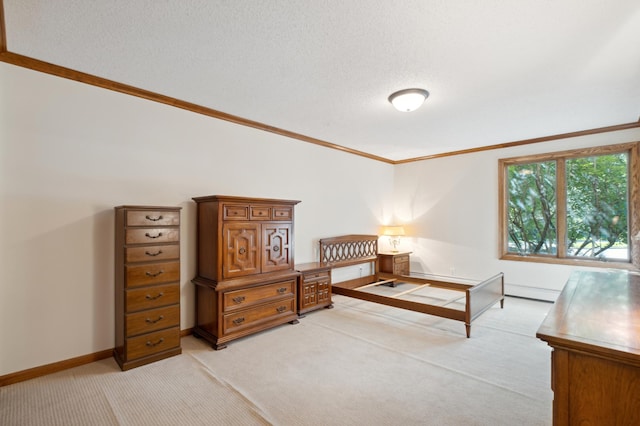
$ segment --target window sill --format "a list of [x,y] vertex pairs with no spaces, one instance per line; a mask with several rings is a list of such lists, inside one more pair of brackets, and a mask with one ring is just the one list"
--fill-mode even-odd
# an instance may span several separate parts
[[500,260],[516,261],[553,264],[587,267],[592,267],[638,271],[640,269],[629,262],[623,262],[607,261],[566,258],[559,258],[551,256],[527,255],[509,254],[505,254],[500,257]]

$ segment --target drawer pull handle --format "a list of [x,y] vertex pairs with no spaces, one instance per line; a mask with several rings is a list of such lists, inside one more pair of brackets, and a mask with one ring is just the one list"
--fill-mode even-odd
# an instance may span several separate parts
[[163,235],[162,232],[160,232],[156,235],[150,235],[149,233],[145,233],[145,235],[146,237],[154,239],[157,238],[161,237]]
[[148,276],[153,278],[158,276],[165,272],[162,270],[161,270],[156,273],[152,273],[147,271],[146,274]]
[[246,249],[243,247],[241,247],[238,251],[241,255],[246,253]]
[[279,246],[274,246],[273,249],[273,251],[277,252],[281,251],[280,250]]
[[164,319],[164,317],[165,316],[161,315],[155,320],[153,320],[149,318],[145,318],[147,319],[145,320],[147,323],[154,324]]
[[148,252],[150,251],[145,251],[145,253],[146,255],[154,257],[159,255],[163,253],[162,250],[158,250],[158,251],[154,253]]
[[157,221],[162,220],[163,216],[161,215],[153,217],[148,216],[150,215],[145,215],[146,219],[152,221]]
[[234,297],[232,300],[236,303],[240,303],[244,301],[245,299],[245,297],[244,296],[240,296],[238,297]]
[[244,317],[240,317],[238,318],[233,320],[233,322],[235,325],[239,325],[245,321],[245,318]]
[[287,309],[286,306],[281,306],[276,309],[278,313],[282,313],[283,312]]
[[163,296],[164,294],[165,293],[161,292],[155,296],[152,296],[148,294],[144,297],[148,300],[155,300]]
[[287,290],[287,288],[285,287],[280,287],[282,288],[278,288],[277,292],[281,294],[285,293]]
[[153,343],[154,342],[148,341],[146,342],[146,346],[150,347],[154,347],[164,342],[164,338],[160,338],[157,342]]

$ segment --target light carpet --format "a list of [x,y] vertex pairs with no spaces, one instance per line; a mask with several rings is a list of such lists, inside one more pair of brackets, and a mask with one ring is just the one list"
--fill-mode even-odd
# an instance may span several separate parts
[[213,351],[207,343],[190,336],[182,339],[183,354],[122,373],[112,358],[32,380],[0,388],[0,425],[378,425],[551,425],[552,395],[550,388],[550,348],[534,335],[552,304],[508,297],[503,310],[495,305],[473,323],[470,340],[466,338],[464,323],[334,295],[334,308],[312,312],[295,325],[288,324],[232,342],[225,350]]

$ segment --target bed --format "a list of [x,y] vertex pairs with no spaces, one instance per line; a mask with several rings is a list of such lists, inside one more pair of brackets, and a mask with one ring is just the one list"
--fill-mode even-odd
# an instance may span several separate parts
[[437,277],[419,276],[415,274],[405,275],[396,275],[380,272],[378,262],[378,235],[346,235],[319,240],[320,264],[334,269],[369,264],[366,274],[357,278],[351,278],[332,284],[332,293],[398,308],[427,314],[464,322],[468,339],[471,335],[471,325],[474,320],[491,307],[500,301],[500,307],[504,308],[504,276],[502,272],[480,282],[461,282],[451,281]]

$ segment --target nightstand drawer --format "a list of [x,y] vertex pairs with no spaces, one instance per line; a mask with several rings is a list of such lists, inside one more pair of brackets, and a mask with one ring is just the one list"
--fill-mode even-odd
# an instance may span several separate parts
[[150,287],[125,290],[125,312],[129,313],[146,309],[150,309],[179,303],[180,299],[180,287],[178,283],[174,284],[159,285]]
[[321,281],[327,281],[327,283],[330,279],[330,275],[329,272],[325,271],[320,271],[322,272],[313,272],[303,273],[302,276],[303,282],[307,283]]
[[180,308],[178,304],[171,306],[143,311],[131,314],[126,314],[125,318],[126,336],[129,337],[171,327],[178,326],[180,322]]
[[135,337],[126,339],[126,355],[127,359],[133,359],[154,354],[180,346],[180,331],[178,326],[170,329],[150,333]]
[[147,211],[145,210],[141,211],[129,210],[126,214],[126,226],[177,226],[180,222],[180,213],[177,211]]
[[157,261],[173,259],[178,259],[180,255],[180,246],[177,244],[170,244],[166,245],[130,247],[125,248],[125,262],[129,263],[140,262]]
[[257,303],[261,303],[270,299],[286,297],[292,297],[295,293],[295,280],[291,280],[265,285],[256,287],[233,291],[224,292],[223,301],[224,306],[223,309],[226,312],[249,307]]
[[178,260],[173,262],[162,262],[130,266],[125,266],[126,274],[126,288],[132,287],[169,282],[174,281],[179,281],[180,277],[180,264]]

